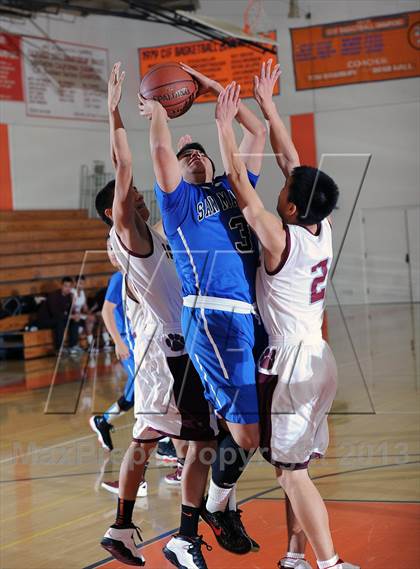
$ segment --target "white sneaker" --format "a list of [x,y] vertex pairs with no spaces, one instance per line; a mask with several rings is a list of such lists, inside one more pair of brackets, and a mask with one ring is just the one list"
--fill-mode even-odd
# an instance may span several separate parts
[[[287,568],[288,569],[312,569],[311,565],[305,560],[299,559],[284,558],[279,561],[278,565],[279,569]],[[285,564],[286,560],[288,562],[287,566]]]
[[[116,481],[110,482],[103,482],[101,483],[101,487],[110,492],[118,495],[119,491],[119,482],[117,479]],[[137,492],[137,497],[146,497],[148,494],[148,486],[146,481],[145,481],[141,483]]]
[[111,554],[114,558],[123,563],[136,566],[145,566],[145,558],[139,553],[134,540],[134,533],[135,531],[142,542],[142,539],[139,530],[136,526],[132,525],[132,527],[125,529],[121,529],[110,527],[104,536],[101,542],[101,546]]
[[342,562],[341,559],[337,564],[332,567],[331,569],[360,569],[360,567],[346,562]]
[[207,566],[201,550],[201,545],[205,545],[208,551],[209,551],[213,548],[204,542],[201,535],[194,538],[178,535],[174,535],[162,550],[166,558],[176,567],[182,569],[207,569]]

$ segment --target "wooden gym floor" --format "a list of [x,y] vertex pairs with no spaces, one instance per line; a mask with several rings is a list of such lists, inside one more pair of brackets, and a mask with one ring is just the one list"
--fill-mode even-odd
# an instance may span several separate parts
[[[313,463],[311,473],[328,504],[334,539],[341,555],[367,569],[417,569],[420,565],[419,529],[419,423],[420,309],[418,305],[384,305],[367,307],[345,307],[345,323],[338,309],[329,309],[330,340],[339,365],[340,387],[330,420],[331,442],[327,458]],[[47,385],[55,362],[44,359],[29,367],[21,362],[0,361],[0,435],[0,493],[1,522],[0,569],[77,569],[98,567],[117,568],[124,567],[110,559],[97,543],[114,518],[116,497],[99,488],[101,479],[117,479],[120,460],[129,441],[132,422],[132,413],[115,420],[114,451],[111,456],[100,449],[88,425],[89,414],[105,409],[119,393],[125,378],[118,366],[101,353],[97,361],[89,361],[87,355],[60,363],[56,383],[50,391]],[[245,566],[251,569],[274,569],[285,550],[285,523],[282,491],[276,487],[272,469],[257,454],[239,483],[238,494],[243,506],[245,523],[251,534],[262,546],[260,552],[242,558],[221,551],[204,525],[201,532],[214,549],[206,555],[209,569],[234,569]],[[134,520],[142,529],[148,569],[167,569],[171,567],[161,555],[161,546],[178,525],[180,491],[165,484],[163,477],[169,470],[152,459],[148,473],[149,495],[137,501]]]

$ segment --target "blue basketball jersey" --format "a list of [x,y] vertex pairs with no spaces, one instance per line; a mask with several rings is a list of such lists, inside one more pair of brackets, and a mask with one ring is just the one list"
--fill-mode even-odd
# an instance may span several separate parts
[[[258,243],[241,212],[226,175],[214,178],[213,183],[191,184],[182,179],[173,192],[166,193],[155,183],[155,192],[162,214],[164,229],[171,247],[177,271],[182,283],[184,296],[193,295],[211,296],[243,301],[251,304],[255,302],[255,288],[256,272],[259,256]],[[259,176],[248,172],[251,184],[255,187]]]

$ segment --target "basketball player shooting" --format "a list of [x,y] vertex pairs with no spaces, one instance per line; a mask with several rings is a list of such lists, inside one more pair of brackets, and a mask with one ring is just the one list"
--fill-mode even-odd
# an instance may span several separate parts
[[[269,344],[259,362],[259,389],[262,426],[261,448],[263,456],[276,468],[277,479],[289,499],[298,523],[315,552],[319,569],[359,569],[340,560],[334,549],[325,504],[308,474],[310,458],[324,454],[328,445],[328,428],[326,414],[330,409],[336,392],[337,370],[334,357],[328,345],[322,338],[321,328],[328,274],[332,259],[332,235],[329,217],[337,202],[338,192],[336,184],[327,174],[312,167],[300,166],[298,154],[272,100],[273,88],[281,72],[277,64],[272,70],[270,61],[262,66],[260,77],[255,77],[255,97],[269,123],[271,146],[286,180],[278,199],[276,215],[266,210],[260,198],[250,183],[236,143],[232,122],[238,111],[240,87],[233,82],[219,96],[215,113],[223,164],[244,216],[262,244],[262,260],[257,276],[257,301],[269,338]],[[305,540],[301,540],[302,551],[296,547],[279,562],[279,567],[311,569],[304,557]]]
[[132,521],[133,510],[139,486],[144,477],[145,465],[158,440],[166,435],[189,441],[182,481],[182,501],[180,531],[165,545],[164,554],[176,567],[187,566],[193,569],[207,569],[201,549],[204,542],[198,534],[199,512],[208,476],[208,464],[201,452],[213,446],[217,428],[216,422],[209,409],[200,380],[185,351],[181,330],[181,289],[166,241],[147,223],[149,212],[142,197],[133,185],[132,157],[125,129],[119,111],[124,76],[119,63],[114,65],[108,84],[108,98],[110,129],[111,153],[117,179],[108,183],[96,196],[96,209],[103,220],[110,228],[110,242],[119,265],[126,275],[130,290],[145,309],[138,325],[134,326],[136,335],[135,354],[137,369],[134,398],[136,419],[133,431],[133,440],[126,452],[120,468],[118,505],[115,523],[109,528],[101,542],[102,546],[124,564],[142,566],[145,560],[135,545],[134,535],[138,530]]
[[[216,459],[212,466],[212,474],[207,501],[200,514],[213,531],[219,544],[228,550],[237,553],[246,553],[259,547],[245,532],[236,506],[234,487],[254,451],[259,446],[259,418],[253,349],[260,325],[255,315],[255,278],[259,254],[257,243],[237,205],[226,176],[214,177],[214,165],[201,144],[188,143],[176,153],[173,149],[167,114],[160,102],[140,98],[140,114],[150,119],[150,146],[156,181],[155,190],[162,214],[164,229],[173,252],[178,275],[182,283],[183,295],[182,325],[188,352],[203,382],[206,397],[219,416],[224,420],[228,431],[218,447]],[[241,152],[246,155],[247,176],[252,187],[257,183],[265,140],[265,126],[251,111],[241,104],[236,118],[244,129]],[[218,94],[222,89],[221,85],[184,64],[184,69],[194,76],[199,85],[198,96],[210,91]]]

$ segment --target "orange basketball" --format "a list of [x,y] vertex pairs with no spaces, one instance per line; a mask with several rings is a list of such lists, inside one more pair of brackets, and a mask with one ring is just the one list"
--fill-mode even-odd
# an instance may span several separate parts
[[178,117],[187,112],[193,103],[197,92],[197,83],[190,74],[183,70],[181,66],[176,63],[169,63],[156,65],[149,70],[142,80],[140,86],[140,95],[146,99],[153,99],[159,101],[166,110],[169,117],[172,118]]

